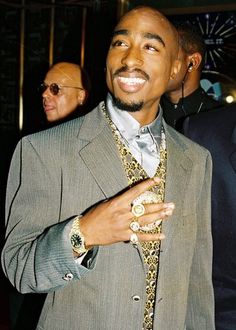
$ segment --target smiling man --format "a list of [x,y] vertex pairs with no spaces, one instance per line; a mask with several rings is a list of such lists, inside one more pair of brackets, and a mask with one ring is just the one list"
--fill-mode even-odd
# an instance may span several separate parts
[[165,17],[157,10],[149,7],[137,7],[123,16],[115,29],[107,58],[107,83],[109,90],[106,102],[102,102],[91,112],[84,116],[51,129],[23,138],[16,149],[9,175],[7,193],[7,237],[2,256],[2,264],[6,275],[14,286],[21,292],[48,292],[37,329],[58,330],[108,330],[177,329],[214,330],[213,292],[211,280],[212,248],[210,218],[211,159],[207,151],[174,130],[164,122],[159,102],[169,81],[179,72],[177,32]]
[[[141,16],[139,11],[133,11],[132,15],[126,16],[122,19],[115,29],[107,59],[107,85],[113,95],[113,99],[117,107],[122,110],[126,110],[132,112],[132,116],[142,124],[147,124],[154,120],[157,114],[160,97],[165,91],[169,79],[177,74],[179,66],[179,62],[176,57],[178,53],[177,33],[166,19],[158,13],[152,12],[151,15],[149,10],[143,10]],[[153,28],[158,23],[158,29]]]

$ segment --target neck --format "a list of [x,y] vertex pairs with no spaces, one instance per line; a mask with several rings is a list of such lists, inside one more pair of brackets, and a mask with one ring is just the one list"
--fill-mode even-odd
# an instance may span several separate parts
[[153,122],[157,116],[159,112],[159,101],[157,105],[156,103],[154,104],[149,106],[147,105],[143,107],[140,111],[134,112],[129,112],[129,113],[134,119],[138,121],[141,126],[144,126],[149,124]]
[[128,108],[125,110],[125,106],[124,109],[121,104],[118,104],[114,98],[108,93],[107,97],[107,101],[108,107],[109,109],[109,103],[111,107],[115,107],[121,111],[123,111],[127,113],[135,119],[142,126],[148,125],[149,124],[153,122],[157,116],[159,112],[159,108],[160,98],[147,102],[143,102],[142,107],[137,111],[131,111],[127,110]]
[[[171,102],[171,103],[176,104],[178,104],[179,101],[182,96],[182,91],[180,90],[177,90],[173,91],[166,93],[166,95]],[[185,93],[184,94],[185,96]]]
[[201,73],[198,69],[197,71],[193,70],[195,71],[189,72],[188,71],[186,75],[185,73],[184,82],[180,83],[179,87],[174,90],[170,91],[167,93],[166,94],[170,101],[175,104],[178,104],[179,100],[184,97],[186,97],[193,93],[193,92],[199,88],[200,84],[200,77]]
[[167,96],[172,103],[177,104],[178,104],[180,99],[188,96],[198,89],[199,88],[199,84],[197,85],[189,85],[186,83],[184,83],[182,87],[182,88],[179,89],[171,92],[167,93]]

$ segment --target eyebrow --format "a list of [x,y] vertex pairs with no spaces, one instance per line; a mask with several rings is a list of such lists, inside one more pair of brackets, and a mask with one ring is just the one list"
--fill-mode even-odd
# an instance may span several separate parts
[[[166,47],[164,40],[158,35],[159,34],[146,32],[144,34],[143,32],[143,37],[150,40],[153,39],[159,42],[164,46],[162,47]],[[125,29],[121,29],[119,30],[115,30],[113,33],[113,37],[119,35],[128,35],[131,33],[127,30]]]

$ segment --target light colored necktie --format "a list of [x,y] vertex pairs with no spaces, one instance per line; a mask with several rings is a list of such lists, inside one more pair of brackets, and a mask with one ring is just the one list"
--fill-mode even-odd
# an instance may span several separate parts
[[141,165],[145,170],[148,174],[149,176],[153,176],[155,173],[160,160],[158,144],[153,141],[152,137],[149,133],[147,128],[145,128],[146,132],[143,133],[136,137],[135,140],[139,149],[141,153]]

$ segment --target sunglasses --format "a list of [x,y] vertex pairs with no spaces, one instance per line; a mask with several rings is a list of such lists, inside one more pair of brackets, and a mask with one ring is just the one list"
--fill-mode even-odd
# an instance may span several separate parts
[[58,83],[53,83],[49,85],[45,83],[41,83],[43,84],[40,84],[39,88],[39,92],[42,94],[43,93],[49,88],[50,93],[53,95],[58,95],[59,91],[63,88],[73,88],[77,89],[84,90],[84,89],[80,87],[71,86],[61,85],[56,84]]

